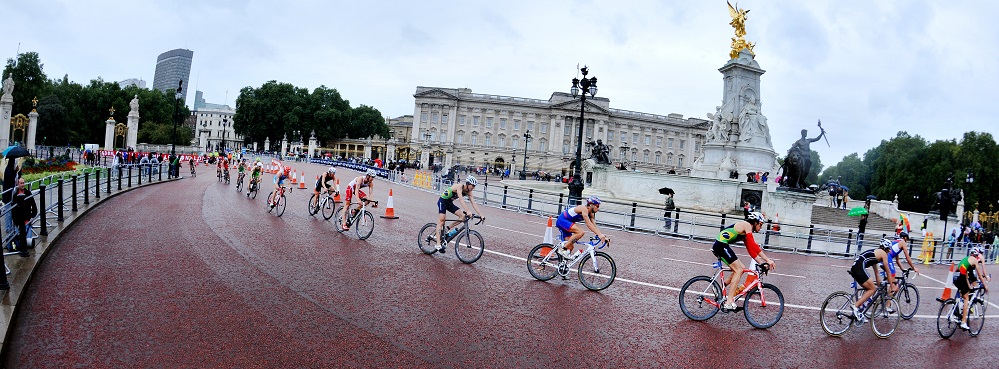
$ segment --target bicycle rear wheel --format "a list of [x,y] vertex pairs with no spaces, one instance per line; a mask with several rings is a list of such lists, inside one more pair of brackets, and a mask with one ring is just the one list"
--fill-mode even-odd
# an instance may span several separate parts
[[319,210],[319,198],[320,197],[315,194],[313,194],[310,198],[307,206],[309,214],[310,215],[315,215]]
[[[744,314],[748,322],[756,328],[765,329],[774,325],[781,319],[784,309],[784,298],[780,290],[776,286],[765,283],[760,287],[754,288],[746,297],[744,301]],[[763,306],[763,300],[767,302]]]
[[278,201],[276,206],[275,209],[277,212],[276,216],[281,217],[284,213],[286,208],[286,204],[287,200],[285,195],[282,194],[277,200]]
[[721,305],[724,302],[721,287],[709,277],[705,276],[697,276],[687,281],[681,289],[679,295],[679,300],[681,311],[690,319],[697,321],[701,321],[706,320],[712,317],[718,312]]
[[339,233],[343,233],[344,231],[342,226],[344,225],[344,220],[342,217],[344,212],[343,211],[344,207],[339,207],[334,213],[334,221],[336,224],[334,225],[334,229]]
[[373,216],[369,211],[364,211],[358,218],[354,224],[354,227],[357,235],[360,240],[364,240],[370,237],[373,231],[375,225]]
[[332,218],[336,207],[336,203],[332,199],[327,196],[322,202],[321,209],[322,207],[322,214],[324,219],[328,220]]
[[581,283],[587,288],[593,291],[600,291],[610,286],[616,277],[616,266],[613,260],[608,254],[601,252],[595,252],[593,258],[589,255],[584,256],[581,260],[578,269],[578,277]]
[[938,334],[943,338],[947,338],[951,337],[959,326],[960,323],[957,323],[950,321],[951,315],[959,316],[960,312],[955,310],[955,299],[948,299],[943,302],[938,313],[937,324]]
[[910,283],[906,283],[904,287],[899,290],[896,294],[896,300],[899,305],[900,312],[902,319],[909,320],[916,314],[920,300],[919,292],[915,286]]
[[436,252],[437,238],[436,223],[426,223],[421,229],[418,234],[418,238],[417,240],[418,246],[423,253],[429,255]]
[[888,338],[894,333],[901,319],[898,302],[893,297],[889,296],[884,296],[874,301],[869,310],[871,313],[870,319],[872,330],[878,338]]
[[241,181],[237,181],[236,190],[237,192],[241,192],[242,188],[242,181],[240,180]]
[[845,333],[851,326],[854,320],[852,308],[854,300],[852,299],[851,294],[843,291],[838,291],[829,295],[824,301],[820,310],[820,323],[823,329],[828,335],[838,337]]
[[484,242],[482,236],[476,231],[470,230],[466,233],[462,232],[455,240],[454,246],[456,255],[459,260],[466,264],[470,264],[476,262],[482,255],[484,251]]
[[[552,279],[558,272],[558,268],[560,256],[555,253],[553,244],[543,243],[534,247],[529,254],[527,261],[527,266],[531,275],[538,280],[545,281]],[[547,257],[547,260],[543,260]]]
[[967,322],[970,329],[969,334],[973,337],[979,335],[984,325],[986,307],[983,300],[972,301],[969,309]]
[[274,201],[273,195],[274,197],[274,193],[273,191],[269,193],[267,197],[268,205],[267,203],[268,213],[269,213],[274,210],[274,207],[270,206],[273,205],[270,203]]

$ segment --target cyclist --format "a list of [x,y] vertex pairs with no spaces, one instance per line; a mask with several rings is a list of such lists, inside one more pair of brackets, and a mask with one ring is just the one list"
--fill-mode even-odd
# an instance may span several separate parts
[[244,160],[240,160],[238,168],[238,173],[237,182],[241,183],[245,176],[246,164],[245,158]]
[[335,193],[332,184],[335,180],[336,167],[332,166],[316,181],[314,195],[318,202],[320,192],[324,187],[328,193]]
[[346,223],[349,217],[345,210],[350,208],[353,193],[357,192],[359,201],[366,201],[367,194],[360,190],[366,187],[373,192],[373,180],[376,175],[375,169],[368,169],[365,175],[357,177],[350,182],[348,184],[345,190],[343,224],[341,224],[341,228],[345,231],[350,230]]
[[[463,197],[467,197],[472,208],[476,214],[481,213],[474,200],[472,192],[477,185],[477,179],[472,175],[468,175],[463,183],[456,183],[444,190],[438,200],[437,238],[438,242],[437,251],[441,253],[445,252],[444,238],[442,233],[446,214],[448,212],[458,215],[457,211],[461,209],[463,221],[469,215]],[[461,221],[454,221],[449,228],[453,228],[458,225]],[[455,205],[454,200],[457,199],[460,207]],[[449,236],[452,235],[449,231]]]
[[[958,265],[959,273],[954,275],[953,280],[954,285],[958,290],[963,301],[962,315],[960,326],[963,330],[968,330],[967,317],[970,305],[969,302],[971,288],[979,283],[991,280],[986,274],[984,269],[983,250],[981,246],[971,248],[970,255],[962,259]],[[986,292],[988,291],[987,285],[982,284]],[[952,321],[957,319],[951,317]]]
[[268,199],[268,205],[272,208],[276,206],[277,202],[276,196],[278,196],[280,188],[283,186],[285,180],[289,178],[291,170],[291,167],[286,166],[283,171],[279,172],[279,174],[275,175],[273,180],[274,186],[274,190],[272,194]]
[[[870,280],[870,276],[866,273],[866,268],[871,267],[874,273],[877,285],[881,285],[881,277],[876,268],[880,264],[885,272],[890,270],[890,263],[888,253],[892,245],[892,241],[886,238],[881,240],[878,248],[868,250],[861,253],[855,258],[855,261],[849,272],[854,279],[865,291],[853,306],[853,313],[855,318],[859,320],[867,320],[859,311],[859,308],[865,304],[876,292],[876,284]],[[893,274],[886,273],[890,283],[891,293],[896,291],[895,279]]]
[[246,196],[249,197],[251,193],[250,189],[252,188],[254,184],[259,185],[262,172],[263,165],[258,159],[253,167],[251,174],[251,179],[249,184],[247,187],[248,191]]
[[223,180],[224,179],[229,177],[229,163],[228,159],[223,158],[221,165],[222,165],[223,176]]
[[217,176],[221,181],[222,177],[222,160],[221,158],[217,158],[216,160],[217,172]]
[[908,233],[905,231],[901,231],[898,236],[894,241],[890,241],[891,245],[887,251],[889,259],[889,264],[891,275],[896,275],[896,264],[900,270],[901,266],[899,259],[899,255],[903,255],[907,261],[908,265],[918,274],[919,270],[912,261],[910,257],[907,245],[910,239]]
[[572,259],[572,252],[576,241],[580,240],[584,235],[584,231],[576,223],[580,221],[584,221],[588,229],[595,233],[602,241],[609,243],[609,238],[599,230],[594,221],[595,215],[599,210],[601,202],[599,198],[595,196],[591,196],[586,199],[585,204],[581,204],[572,208],[568,208],[561,213],[556,222],[556,226],[560,233],[563,240],[557,247],[557,252],[565,258]]
[[713,254],[732,269],[732,273],[726,278],[725,283],[728,288],[723,309],[728,310],[736,310],[734,299],[745,267],[732,250],[730,244],[741,241],[745,244],[747,251],[752,259],[758,262],[767,264],[766,270],[775,269],[775,262],[768,257],[754,240],[753,233],[759,232],[763,227],[766,221],[765,217],[760,212],[750,212],[745,221],[739,221],[720,232],[712,247]]
[[196,168],[194,157],[193,159],[193,155],[189,160],[189,165],[191,172],[192,176],[196,174],[196,171],[195,166]]

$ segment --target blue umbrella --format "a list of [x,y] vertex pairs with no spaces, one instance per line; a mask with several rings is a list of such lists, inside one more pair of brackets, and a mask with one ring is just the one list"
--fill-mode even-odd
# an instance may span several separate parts
[[11,159],[30,155],[26,149],[21,146],[8,146],[2,153],[3,156],[9,159]]

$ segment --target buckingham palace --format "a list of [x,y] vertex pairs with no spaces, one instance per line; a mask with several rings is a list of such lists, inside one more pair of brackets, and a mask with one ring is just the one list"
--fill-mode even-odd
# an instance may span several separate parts
[[[428,166],[433,164],[510,168],[512,172],[521,170],[526,159],[526,170],[566,174],[574,157],[580,114],[580,99],[563,92],[555,92],[546,100],[474,93],[469,88],[444,88],[419,86],[414,95],[414,116],[409,139],[420,162]],[[688,174],[693,161],[700,153],[711,121],[695,118],[685,118],[679,114],[658,115],[610,108],[610,100],[603,97],[587,98],[584,129],[583,158],[589,157],[591,145],[599,140],[610,149],[610,158],[615,166],[650,172]]]

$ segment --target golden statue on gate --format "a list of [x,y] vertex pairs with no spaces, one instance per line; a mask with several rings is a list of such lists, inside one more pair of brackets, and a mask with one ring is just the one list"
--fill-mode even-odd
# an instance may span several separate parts
[[727,1],[727,2],[732,20],[730,24],[735,30],[736,37],[732,38],[731,50],[730,55],[730,59],[736,59],[738,56],[741,50],[747,50],[755,59],[755,54],[753,50],[754,44],[745,40],[743,37],[746,33],[745,28],[745,23],[749,10],[739,9],[737,6],[733,7],[731,3]]

